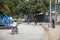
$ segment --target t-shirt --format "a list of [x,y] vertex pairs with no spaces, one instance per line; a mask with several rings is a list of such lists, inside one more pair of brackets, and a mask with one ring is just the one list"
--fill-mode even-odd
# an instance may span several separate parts
[[13,22],[13,25],[11,26],[16,27],[17,26],[17,22]]

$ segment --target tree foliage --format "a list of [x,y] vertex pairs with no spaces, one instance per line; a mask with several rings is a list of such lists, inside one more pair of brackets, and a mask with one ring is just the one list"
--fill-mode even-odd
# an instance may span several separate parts
[[44,12],[47,10],[46,6],[42,3],[37,2],[37,0],[31,0],[27,1],[23,1],[25,2],[21,1],[22,2],[18,5],[17,10],[20,10],[18,12],[20,13],[21,12],[25,14],[33,14],[37,13]]
[[[2,2],[3,4],[0,5],[0,11],[5,13],[9,13],[9,14],[13,15],[26,14],[32,14],[39,13],[43,12],[43,13],[47,11],[49,8],[49,1],[51,0],[44,0],[44,2],[42,4],[39,0],[39,3],[38,0],[2,0],[0,3]],[[2,6],[1,7],[1,5],[2,5]],[[7,10],[7,11],[6,12],[6,10]]]
[[8,6],[2,2],[0,2],[0,14],[3,13],[10,13],[10,10]]

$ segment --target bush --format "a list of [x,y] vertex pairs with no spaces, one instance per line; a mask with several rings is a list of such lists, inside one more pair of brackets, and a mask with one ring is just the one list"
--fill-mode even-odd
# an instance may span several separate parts
[[18,19],[19,17],[20,16],[16,15],[12,17]]

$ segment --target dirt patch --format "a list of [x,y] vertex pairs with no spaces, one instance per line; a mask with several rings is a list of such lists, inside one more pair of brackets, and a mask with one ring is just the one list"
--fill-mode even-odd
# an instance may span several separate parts
[[60,40],[60,25],[58,24],[55,25],[55,28],[50,27],[49,29],[48,24],[43,23],[41,26],[45,29],[46,33],[46,35],[45,40]]

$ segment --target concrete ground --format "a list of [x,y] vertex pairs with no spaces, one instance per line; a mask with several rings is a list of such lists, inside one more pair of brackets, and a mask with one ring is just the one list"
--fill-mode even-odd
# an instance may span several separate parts
[[47,24],[43,24],[43,28],[44,28],[46,33],[45,40],[60,40],[60,25],[56,25],[55,28],[49,27],[49,29]]
[[49,34],[49,39],[52,40],[60,40],[60,25],[56,25],[55,29],[51,28],[50,28],[48,32]]
[[45,36],[45,30],[39,25],[35,26],[37,25],[32,24],[22,23],[23,24],[19,24],[18,29],[19,27],[19,34],[11,35],[11,30],[0,30],[0,40],[44,40]]
[[[48,29],[48,24],[43,24],[45,23],[41,24],[39,22],[37,26],[35,25],[34,24],[34,23],[29,24],[25,23],[21,23],[23,24],[19,24],[18,29],[19,27],[19,34],[11,35],[11,30],[0,30],[0,40],[60,40],[60,25],[56,25],[56,27],[54,29],[50,27]],[[40,24],[40,25],[39,26],[39,24]]]

